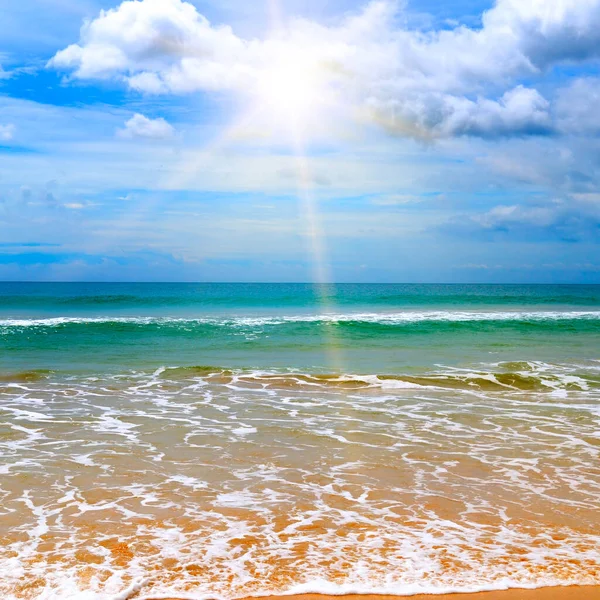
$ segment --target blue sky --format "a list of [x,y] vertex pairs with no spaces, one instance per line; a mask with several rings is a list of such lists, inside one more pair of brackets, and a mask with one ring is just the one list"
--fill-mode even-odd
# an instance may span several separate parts
[[126,3],[90,0],[7,0],[0,25],[0,280],[311,281],[577,282],[600,283],[600,72],[600,0],[542,0],[366,2],[300,0],[228,1],[144,0]]

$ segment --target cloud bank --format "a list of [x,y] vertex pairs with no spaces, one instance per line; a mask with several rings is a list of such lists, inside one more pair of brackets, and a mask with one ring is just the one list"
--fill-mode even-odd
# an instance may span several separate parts
[[521,78],[530,81],[556,65],[594,60],[600,57],[600,0],[500,0],[482,16],[482,26],[476,29],[460,25],[453,29],[426,32],[398,27],[400,4],[381,0],[371,2],[358,14],[346,16],[336,25],[327,26],[305,19],[292,20],[276,33],[266,39],[243,39],[227,26],[213,26],[192,4],[179,0],[127,0],[114,9],[105,11],[82,27],[79,41],[56,53],[48,66],[70,72],[72,77],[84,80],[119,79],[132,89],[151,94],[185,94],[195,92],[246,92],[256,89],[275,61],[294,69],[318,71],[321,85],[346,103],[393,134],[420,137],[542,135],[569,127],[569,117],[559,103],[559,121],[550,103],[538,90],[522,85]]

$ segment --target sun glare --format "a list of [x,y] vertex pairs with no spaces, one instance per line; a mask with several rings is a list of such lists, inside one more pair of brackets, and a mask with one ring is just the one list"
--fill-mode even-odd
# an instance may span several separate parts
[[324,102],[325,92],[323,78],[319,70],[301,57],[287,57],[280,60],[265,70],[257,82],[256,93],[261,109],[267,112],[271,120],[294,126],[305,125],[315,117]]

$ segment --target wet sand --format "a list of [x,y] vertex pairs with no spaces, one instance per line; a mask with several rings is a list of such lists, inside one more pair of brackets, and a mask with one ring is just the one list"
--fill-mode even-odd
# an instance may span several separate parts
[[[465,390],[395,388],[348,392],[329,386],[299,385],[297,390],[256,389],[240,379],[138,373],[95,376],[52,375],[41,381],[1,386],[0,469],[3,473],[0,515],[0,600],[96,597],[129,598],[241,598],[285,591],[377,590],[400,593],[415,590],[473,590],[496,586],[574,583],[600,586],[598,539],[600,484],[597,408],[600,396],[596,372],[578,383],[590,390],[571,390],[571,374],[558,395],[526,391],[473,393]],[[600,600],[598,588],[565,589],[456,596],[427,596],[425,600]],[[130,582],[147,582],[137,591],[122,590]],[[325,595],[290,600],[329,600]],[[339,587],[318,586],[318,581],[329,581]],[[394,580],[383,587],[390,573]]]
[[[399,598],[410,598],[410,600],[531,600],[600,600],[600,586],[573,586],[569,587],[551,587],[531,590],[515,589],[501,591],[461,594],[400,596],[366,595],[332,596],[315,594],[310,594],[291,596],[273,596],[259,599],[251,598],[244,600],[378,600],[399,600]],[[181,600],[176,598],[158,598],[155,600]]]

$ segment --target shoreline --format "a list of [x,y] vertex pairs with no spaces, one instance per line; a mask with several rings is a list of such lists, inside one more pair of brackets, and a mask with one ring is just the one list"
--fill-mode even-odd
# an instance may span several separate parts
[[[425,594],[410,595],[364,594],[348,594],[340,595],[318,594],[277,595],[271,596],[243,598],[239,600],[338,600],[342,597],[352,600],[397,600],[403,598],[409,598],[413,600],[434,600],[438,598],[442,600],[600,600],[600,585],[587,585],[585,586],[556,586],[531,589],[514,588],[506,590],[486,591],[471,593]],[[148,596],[139,600],[190,600],[191,597],[184,598],[157,596]]]

